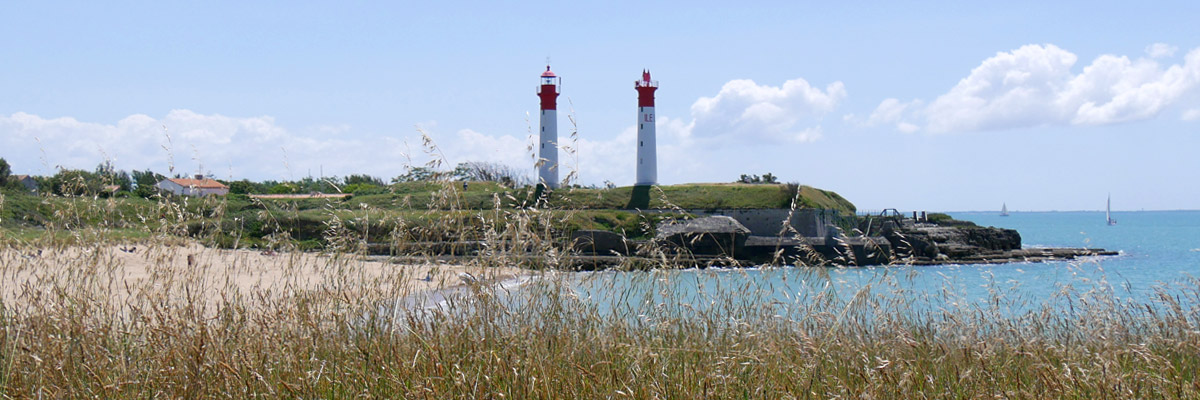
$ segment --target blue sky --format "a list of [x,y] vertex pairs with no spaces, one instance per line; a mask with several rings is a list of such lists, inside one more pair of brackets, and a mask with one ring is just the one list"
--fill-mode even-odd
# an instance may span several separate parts
[[659,180],[665,184],[732,181],[742,174],[773,173],[782,179],[838,191],[863,209],[981,210],[1007,203],[1011,210],[1101,209],[1109,192],[1117,209],[1200,209],[1200,40],[1198,3],[1063,2],[864,4],[762,2],[751,5],[693,2],[579,2],[514,4],[503,2],[423,2],[396,4],[109,2],[40,2],[9,4],[0,16],[0,151],[18,173],[51,174],[59,167],[91,169],[107,158],[119,168],[193,173],[200,169],[219,178],[296,179],[307,175],[364,173],[389,178],[428,160],[420,141],[421,131],[434,138],[447,162],[490,161],[533,167],[527,147],[537,123],[535,87],[547,57],[563,81],[559,123],[564,142],[576,119],[578,157],[562,156],[567,168],[577,168],[582,184],[631,184],[634,179],[636,96],[632,83],[648,67],[658,82]]

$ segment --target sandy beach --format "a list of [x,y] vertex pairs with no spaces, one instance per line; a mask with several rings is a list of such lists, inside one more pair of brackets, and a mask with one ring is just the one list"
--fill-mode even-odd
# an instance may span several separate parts
[[365,260],[352,255],[323,255],[318,253],[215,249],[192,243],[184,245],[154,244],[126,244],[45,248],[5,248],[0,251],[0,294],[8,305],[45,299],[48,294],[71,294],[91,297],[106,296],[119,305],[137,299],[169,298],[173,301],[202,302],[209,305],[234,299],[264,301],[293,296],[324,295],[344,297],[348,301],[407,297],[465,285],[459,274],[468,273],[482,282],[512,279],[525,272],[515,267],[487,267],[440,264],[407,265]]

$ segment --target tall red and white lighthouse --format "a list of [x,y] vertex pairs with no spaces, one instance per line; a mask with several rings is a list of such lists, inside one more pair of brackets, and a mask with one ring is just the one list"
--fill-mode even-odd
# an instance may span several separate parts
[[556,100],[559,94],[559,87],[561,83],[561,78],[551,71],[548,64],[545,71],[541,75],[541,81],[537,93],[540,99],[540,132],[538,170],[539,182],[549,188],[555,188],[559,187],[558,174],[558,146]]
[[657,185],[656,144],[656,138],[654,93],[658,86],[658,82],[652,80],[648,70],[644,70],[641,81],[635,81],[635,88],[638,93],[638,124],[637,137],[638,141],[637,154],[636,185]]

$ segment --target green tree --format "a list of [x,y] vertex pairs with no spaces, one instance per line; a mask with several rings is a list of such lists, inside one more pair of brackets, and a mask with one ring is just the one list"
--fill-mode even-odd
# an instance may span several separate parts
[[300,193],[300,188],[296,185],[292,183],[288,182],[279,183],[271,187],[268,191],[269,194],[291,194]]
[[[133,182],[129,173],[123,170],[117,170],[110,161],[105,161],[96,167],[94,174],[99,184],[103,188],[109,186],[117,186],[116,191],[130,191]],[[108,190],[103,190],[100,194],[107,194]]]
[[134,189],[134,194],[141,197],[146,198],[153,196],[157,191],[155,185],[165,179],[167,178],[148,169],[144,171],[134,171],[131,175],[131,179],[136,185],[136,189]]
[[428,167],[410,167],[405,174],[392,179],[392,183],[411,182],[432,181],[441,179],[446,176],[446,172],[440,172]]
[[50,178],[49,182],[51,187],[52,193],[62,196],[90,196],[99,195],[101,188],[101,182],[96,174],[81,170],[74,170],[62,169],[57,174]]
[[457,165],[452,174],[454,179],[468,181],[495,182],[508,187],[516,187],[530,185],[532,181],[524,171],[518,168],[514,168],[506,164],[491,162],[465,162]]
[[351,175],[347,176],[344,180],[344,185],[365,184],[377,186],[382,186],[384,185],[383,181],[379,178],[375,177],[365,174],[359,175]]
[[8,185],[11,174],[11,168],[6,159],[0,158],[0,187],[4,187]]
[[377,194],[386,192],[385,189],[377,185],[366,183],[352,183],[341,188],[344,193],[350,193],[358,195],[367,194]]
[[237,181],[228,182],[230,193],[237,194],[254,194],[263,193],[267,191],[266,187],[260,184],[245,179]]

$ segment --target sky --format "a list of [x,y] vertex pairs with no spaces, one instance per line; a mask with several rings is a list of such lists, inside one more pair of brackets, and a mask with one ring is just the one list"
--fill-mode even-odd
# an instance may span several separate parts
[[220,179],[282,180],[366,173],[387,180],[426,163],[495,162],[535,170],[531,147],[538,127],[536,86],[547,62],[562,79],[559,113],[560,142],[576,151],[560,155],[563,170],[576,171],[579,185],[631,185],[635,180],[637,99],[633,84],[647,68],[660,85],[656,98],[659,184],[735,181],[741,174],[773,174],[781,180],[836,191],[864,210],[999,210],[1099,210],[1111,193],[1114,210],[1200,209],[1200,2],[1161,2],[863,2],[529,2],[65,2],[8,3],[0,17],[0,154],[18,174],[51,175],[61,168],[93,169],[106,160],[125,171],[150,169],[166,175],[204,173]]

